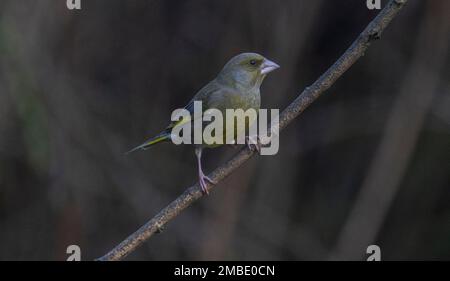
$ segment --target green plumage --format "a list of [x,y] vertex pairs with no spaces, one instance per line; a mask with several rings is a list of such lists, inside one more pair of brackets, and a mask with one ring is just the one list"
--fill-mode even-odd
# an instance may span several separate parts
[[[258,54],[254,53],[244,53],[234,57],[225,65],[216,78],[201,88],[188,104],[185,108],[192,114],[190,120],[186,120],[170,123],[168,127],[155,137],[148,140],[141,145],[129,151],[131,152],[142,149],[145,149],[157,143],[170,140],[170,135],[171,131],[175,126],[179,126],[185,122],[192,122],[194,110],[194,101],[202,101],[202,107],[203,111],[214,108],[220,110],[226,121],[225,113],[226,109],[243,109],[244,111],[251,108],[258,110],[261,102],[260,91],[261,84],[268,73],[280,66]],[[223,137],[224,143],[230,139],[234,139],[237,134],[236,130],[227,133],[225,123],[224,130],[221,137]],[[199,168],[200,184],[204,192],[207,192],[204,176],[200,166]],[[196,154],[199,159],[201,156],[201,151],[203,147],[214,147],[218,145],[203,145],[196,146]]]

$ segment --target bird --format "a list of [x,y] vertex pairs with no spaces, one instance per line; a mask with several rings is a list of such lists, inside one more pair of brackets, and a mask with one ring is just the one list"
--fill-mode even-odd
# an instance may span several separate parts
[[[165,129],[155,136],[147,140],[143,143],[127,152],[127,154],[138,150],[145,150],[156,144],[172,140],[172,129],[177,126],[181,126],[184,122],[193,122],[194,106],[194,102],[201,101],[203,113],[209,109],[218,109],[223,115],[227,109],[243,109],[244,111],[251,108],[258,112],[261,102],[260,87],[267,74],[281,67],[274,62],[257,53],[248,52],[239,54],[231,58],[224,66],[216,77],[199,90],[184,108],[191,114],[190,120],[172,121]],[[220,145],[203,143],[201,144],[194,144],[196,159],[197,157],[198,179],[201,190],[203,194],[208,194],[207,182],[215,184],[213,180],[204,174],[201,161],[203,149],[216,147]],[[236,137],[236,130],[233,134],[228,133],[224,130],[223,134],[224,142],[228,139]]]

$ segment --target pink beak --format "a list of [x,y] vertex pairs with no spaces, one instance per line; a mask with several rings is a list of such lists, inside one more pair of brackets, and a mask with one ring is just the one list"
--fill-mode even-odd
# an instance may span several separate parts
[[274,62],[267,59],[264,59],[264,60],[261,66],[261,74],[267,74],[279,68],[280,68],[280,66]]

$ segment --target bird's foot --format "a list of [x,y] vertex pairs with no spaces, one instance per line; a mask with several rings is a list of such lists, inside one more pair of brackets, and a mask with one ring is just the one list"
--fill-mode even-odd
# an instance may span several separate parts
[[247,146],[250,150],[255,151],[255,149],[259,153],[261,149],[261,144],[260,140],[258,136],[251,136],[253,137],[247,136],[245,139]]
[[207,188],[207,182],[208,182],[213,185],[217,183],[212,180],[212,179],[205,175],[201,172],[199,174],[199,182],[202,192],[204,195],[208,195],[209,193],[208,189]]

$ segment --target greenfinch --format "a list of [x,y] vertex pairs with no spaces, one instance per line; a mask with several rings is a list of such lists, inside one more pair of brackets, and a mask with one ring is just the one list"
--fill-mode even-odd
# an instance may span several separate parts
[[[224,116],[226,109],[239,109],[246,110],[251,108],[258,112],[261,102],[260,91],[260,87],[267,74],[278,68],[279,65],[257,53],[242,53],[230,59],[219,73],[215,79],[211,81],[198,91],[185,108],[191,115],[189,122],[192,122],[194,111],[194,102],[201,101],[203,112],[209,109],[218,109]],[[155,144],[166,141],[172,141],[172,129],[177,126],[182,126],[181,122],[174,121],[164,130],[156,136],[146,141],[142,144],[132,149],[127,153],[139,150],[144,150]],[[197,160],[199,184],[203,193],[208,195],[207,182],[214,183],[211,179],[204,174],[201,162],[202,152],[205,147],[215,147],[218,145],[210,145],[204,143],[194,145]],[[228,143],[227,139],[236,137],[236,131],[231,134],[223,131],[224,143]]]

